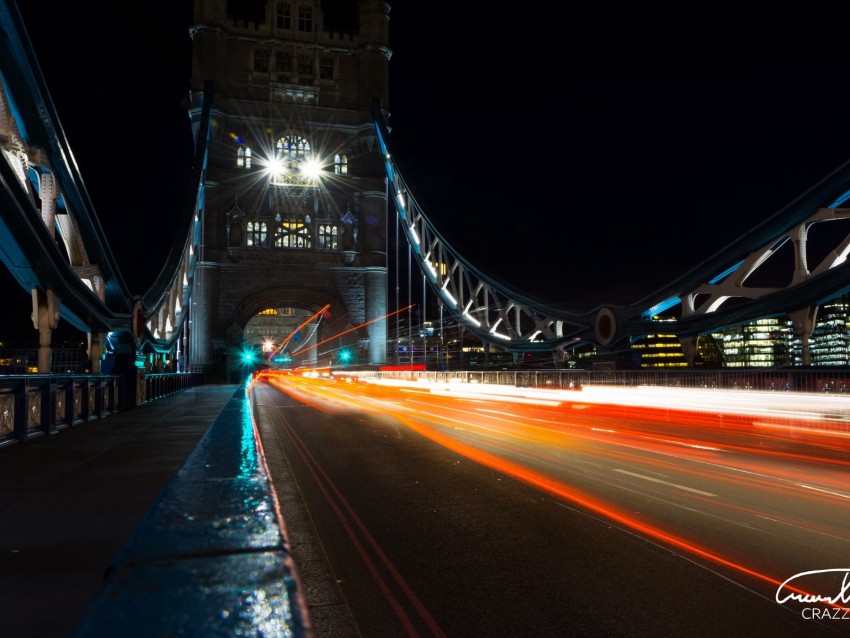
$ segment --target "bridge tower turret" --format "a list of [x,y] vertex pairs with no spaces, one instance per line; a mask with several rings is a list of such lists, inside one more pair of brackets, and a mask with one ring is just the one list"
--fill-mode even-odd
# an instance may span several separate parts
[[188,355],[190,370],[227,370],[230,380],[239,373],[236,354],[247,342],[245,326],[258,313],[277,308],[308,317],[329,303],[331,308],[314,323],[310,342],[326,349],[305,356],[324,364],[340,348],[360,345],[360,362],[378,364],[386,360],[387,259],[387,189],[371,119],[373,99],[387,104],[389,59],[388,38],[389,4],[378,0],[194,0],[193,38],[192,118],[199,122],[205,82],[211,81],[213,96],[208,165],[206,171],[201,246],[195,278]]

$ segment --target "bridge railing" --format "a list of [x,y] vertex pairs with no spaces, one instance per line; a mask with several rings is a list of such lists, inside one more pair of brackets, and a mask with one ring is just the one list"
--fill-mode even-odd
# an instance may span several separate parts
[[[0,375],[0,447],[47,434],[54,434],[64,429],[96,419],[102,419],[118,412],[125,406],[130,405],[123,393],[126,388],[126,377],[119,375],[70,374]],[[146,403],[204,383],[204,375],[199,373],[150,373],[142,376],[143,392],[141,403]]]
[[146,403],[169,395],[184,390],[203,384],[205,378],[203,373],[149,373],[144,376],[145,389],[144,402]]
[[103,375],[69,374],[51,375],[0,376],[0,446],[56,432],[91,420],[104,418],[119,411],[122,381],[121,376]]

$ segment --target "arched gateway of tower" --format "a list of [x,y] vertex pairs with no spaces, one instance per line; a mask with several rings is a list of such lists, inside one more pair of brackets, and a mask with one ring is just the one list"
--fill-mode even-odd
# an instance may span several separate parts
[[288,352],[294,355],[292,365],[303,363],[327,365],[343,350],[355,353],[357,362],[377,364],[386,361],[387,265],[387,189],[372,123],[372,100],[388,103],[388,4],[375,0],[267,0],[194,0],[192,118],[199,121],[205,86],[212,85],[212,123],[205,183],[201,247],[195,279],[189,336],[190,368],[234,377],[240,373],[240,354],[247,347],[257,348],[262,337],[267,351],[289,337]]

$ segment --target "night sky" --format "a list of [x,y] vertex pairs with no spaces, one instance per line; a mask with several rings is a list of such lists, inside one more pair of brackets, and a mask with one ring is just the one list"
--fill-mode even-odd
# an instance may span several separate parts
[[[529,14],[456,15],[452,22],[409,2],[393,7],[391,24],[395,29],[391,99],[399,161],[416,198],[454,246],[502,279],[553,304],[579,307],[581,301],[629,302],[642,298],[694,267],[808,189],[850,158],[850,98],[838,15],[722,14],[649,13],[644,2],[624,13],[609,4],[558,18],[531,6]],[[437,56],[430,49],[440,43],[446,50]]]
[[[850,158],[850,94],[839,30],[842,18],[837,15],[727,15],[651,13],[643,5],[621,13],[612,6],[557,15],[535,5],[485,13],[406,0],[391,6],[390,141],[410,190],[443,236],[467,259],[520,292],[567,309],[637,300],[685,272],[790,202]],[[51,93],[98,216],[130,289],[141,294],[152,284],[167,251],[169,207],[186,183],[191,143],[183,99],[189,93],[191,1],[164,0],[100,4],[51,0],[22,6]]]

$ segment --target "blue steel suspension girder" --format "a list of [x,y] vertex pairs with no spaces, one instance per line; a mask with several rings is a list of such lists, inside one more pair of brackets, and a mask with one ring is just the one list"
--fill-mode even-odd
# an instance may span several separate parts
[[445,308],[468,330],[483,340],[515,351],[551,351],[567,343],[573,344],[584,339],[593,340],[594,314],[558,312],[511,289],[474,267],[443,238],[427,217],[407,186],[390,152],[388,134],[379,105],[375,101],[373,112],[375,128],[393,201],[407,240],[422,272]]
[[[791,284],[777,289],[731,288],[735,303],[722,308],[726,297],[721,296],[707,312],[693,314],[687,306],[676,321],[663,323],[664,331],[684,337],[695,336],[730,326],[819,304],[850,290],[850,272],[839,256],[826,272],[806,271],[805,235],[809,226],[820,221],[850,217],[847,213],[836,208],[850,198],[850,162],[845,163],[778,212],[663,288],[632,304],[619,306],[604,304],[589,312],[559,311],[516,293],[471,265],[440,236],[413,197],[390,152],[388,134],[379,102],[373,101],[373,117],[388,180],[405,234],[429,283],[455,317],[480,338],[513,350],[547,350],[589,342],[608,347],[658,331],[662,324],[655,320],[656,314],[717,289],[720,295],[726,292],[717,285],[727,277],[735,281],[746,278],[789,240],[796,242],[796,271]],[[850,243],[849,234],[835,249],[844,255]],[[469,314],[470,309],[492,316],[480,322]],[[450,267],[447,277],[435,269]],[[531,331],[519,327],[522,322],[531,323]],[[458,292],[468,295],[462,303],[458,303]]]

